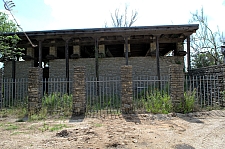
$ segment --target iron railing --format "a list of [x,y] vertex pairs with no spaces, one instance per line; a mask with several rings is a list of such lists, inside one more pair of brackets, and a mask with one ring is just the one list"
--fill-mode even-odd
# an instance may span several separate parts
[[105,113],[110,114],[108,113],[114,114],[119,113],[121,110],[121,94],[120,96],[121,88],[120,83],[121,81],[119,77],[100,77],[98,81],[97,78],[91,77],[86,79],[86,113],[99,113],[100,115]]
[[0,103],[1,108],[16,106],[27,103],[28,89],[28,82],[27,78],[14,79],[10,78],[4,78],[2,84],[3,82],[2,89],[2,95],[3,93],[2,101],[0,101],[1,105]]
[[213,74],[209,74],[211,75],[194,75],[190,76],[186,75],[185,78],[185,91],[193,92],[195,95],[196,101],[195,101],[201,108],[209,106],[222,106],[223,104],[223,94],[222,83],[217,75]]
[[[150,101],[147,100],[152,100],[151,96],[155,96],[156,94],[160,94],[160,96],[168,96],[169,94],[169,76],[161,76],[159,81],[158,79],[158,76],[141,76],[133,78],[133,94],[134,106],[134,110],[137,111],[142,110],[140,111],[145,111],[147,110],[144,104]],[[159,98],[158,100],[160,100]]]
[[[44,78],[42,82],[43,84],[43,94],[47,94],[60,93],[62,95],[67,94],[68,91],[70,92],[68,94],[71,94],[72,93],[72,89],[73,85],[71,80],[68,81],[67,78],[45,78],[45,80]],[[68,85],[69,83],[69,87]]]

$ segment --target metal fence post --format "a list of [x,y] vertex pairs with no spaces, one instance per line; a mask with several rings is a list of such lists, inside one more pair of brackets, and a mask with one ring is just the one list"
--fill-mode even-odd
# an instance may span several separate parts
[[126,66],[121,66],[121,91],[122,107],[122,113],[132,113],[134,112],[133,101],[133,88],[132,71],[132,66],[130,65],[124,65]]
[[85,108],[86,104],[85,102],[86,96],[85,79],[85,67],[79,66],[78,67],[74,67],[74,72],[73,89],[73,109],[72,114],[75,115],[81,115],[85,114]]
[[32,114],[36,114],[40,111],[42,103],[42,89],[43,91],[42,84],[42,68],[36,67],[34,67],[29,70],[28,87],[28,107],[29,119]]
[[173,105],[173,108],[174,112],[183,112],[184,108],[184,78],[183,65],[175,64],[169,66],[170,84],[170,94]]
[[3,97],[2,99],[3,95],[2,97],[3,93],[2,87],[3,85],[3,71],[4,70],[0,69],[0,109],[2,109],[3,103]]

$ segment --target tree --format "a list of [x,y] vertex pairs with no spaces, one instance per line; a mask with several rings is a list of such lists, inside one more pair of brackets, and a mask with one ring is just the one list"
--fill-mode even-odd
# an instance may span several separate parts
[[16,24],[11,20],[8,17],[8,15],[2,12],[0,12],[0,47],[1,61],[5,61],[16,58],[14,57],[17,56],[21,56],[24,49],[20,48],[17,47],[17,43],[21,40],[20,39],[17,35],[16,32],[18,32],[18,28]]
[[[125,8],[124,13],[122,13],[121,15],[120,10],[119,8],[115,9],[114,13],[111,13],[112,26],[115,27],[131,27],[137,20],[138,12],[136,10],[132,10],[131,12],[131,16],[129,18],[128,15],[128,7],[126,4]],[[105,25],[107,28],[107,23]]]
[[205,66],[216,65],[220,64],[223,62],[222,59],[222,55],[220,51],[219,51],[221,47],[222,41],[222,32],[221,34],[218,28],[218,31],[214,32],[210,29],[209,24],[208,26],[207,16],[205,16],[203,8],[201,8],[200,15],[197,10],[196,13],[192,13],[192,18],[190,21],[190,23],[197,23],[199,24],[199,28],[196,32],[196,34],[191,36],[191,48],[193,49],[192,56],[192,65],[194,68],[207,67]]

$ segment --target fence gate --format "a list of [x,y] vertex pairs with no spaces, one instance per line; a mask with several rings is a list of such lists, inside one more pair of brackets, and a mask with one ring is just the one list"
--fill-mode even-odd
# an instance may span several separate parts
[[91,78],[86,78],[86,114],[117,114],[121,112],[121,88],[120,84],[121,80],[119,77],[100,77],[98,81],[95,77],[89,77]]

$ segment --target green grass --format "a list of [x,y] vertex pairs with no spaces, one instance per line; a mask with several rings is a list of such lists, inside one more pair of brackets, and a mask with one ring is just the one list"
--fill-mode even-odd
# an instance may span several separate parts
[[56,131],[60,130],[64,128],[67,128],[67,125],[63,124],[55,124],[54,126],[50,127],[50,129],[48,130],[52,131]]
[[42,127],[38,129],[42,131],[42,132],[47,131],[51,131],[51,132],[60,130],[64,128],[67,128],[67,125],[65,124],[55,124],[52,126],[49,124],[45,123],[41,126]]
[[21,106],[23,105],[19,106],[7,108],[0,110],[0,117],[4,117],[15,116],[18,118],[24,118],[27,114],[27,105],[25,105]]
[[98,123],[94,124],[94,127],[102,127],[102,124]]
[[94,110],[92,111],[103,110],[110,110],[110,109],[114,111],[118,109],[120,109],[121,105],[121,100],[119,96],[117,95],[111,96],[113,95],[109,96],[105,95],[104,96],[100,96],[102,97],[95,96],[95,98],[88,98],[87,100],[86,107],[86,111],[90,111]]
[[19,129],[19,126],[12,124],[7,124],[3,127],[5,127],[5,130],[14,130]]
[[55,116],[57,115],[61,117],[62,118],[66,118],[71,116],[72,114],[72,99],[73,101],[72,95],[69,95],[65,94],[61,95],[60,93],[54,93],[47,95],[46,93],[42,99],[42,106],[39,112],[28,114],[28,98],[25,99],[23,103],[18,103],[13,106],[0,110],[0,117],[16,117],[20,119],[22,122],[22,119],[28,115],[29,115],[29,121],[33,121],[42,120],[46,119],[48,116]]
[[24,132],[18,131],[19,132],[14,132],[11,134],[9,135],[15,135],[24,134]]

